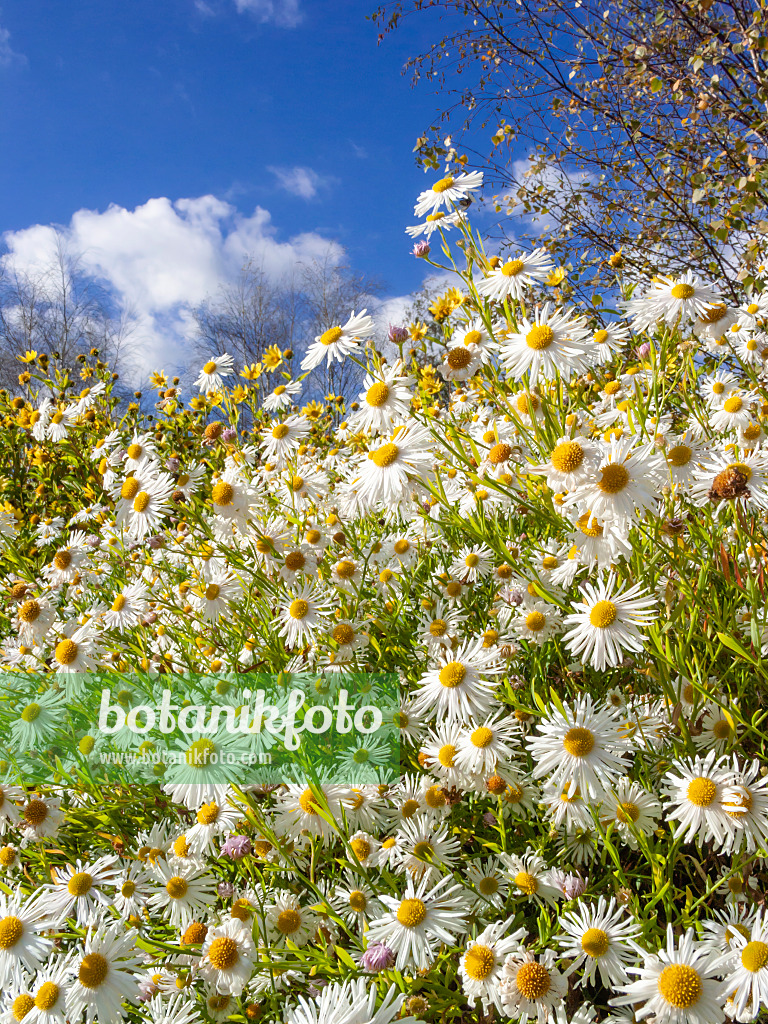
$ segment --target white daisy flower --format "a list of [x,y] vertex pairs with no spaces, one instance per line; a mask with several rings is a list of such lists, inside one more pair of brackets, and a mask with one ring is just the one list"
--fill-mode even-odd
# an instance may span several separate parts
[[223,378],[232,374],[234,370],[234,359],[227,353],[222,353],[209,360],[204,365],[194,384],[207,396],[220,392],[224,388]]
[[391,430],[394,424],[407,422],[414,385],[413,377],[403,373],[403,365],[398,361],[391,367],[384,367],[375,373],[368,373],[363,382],[363,390],[358,397],[360,408],[349,420],[350,429],[356,432],[385,432]]
[[678,822],[674,832],[674,838],[682,837],[685,842],[696,841],[702,843],[712,840],[718,849],[732,841],[734,831],[741,827],[740,814],[730,814],[724,804],[726,797],[730,800],[729,806],[732,811],[736,804],[736,796],[732,789],[733,775],[726,758],[718,757],[715,751],[710,751],[705,758],[697,757],[676,762],[672,770],[665,774],[664,783],[667,800],[665,811],[668,820]]
[[222,924],[209,928],[202,948],[199,972],[201,977],[212,985],[217,992],[227,995],[239,996],[250,979],[253,971],[255,955],[255,948],[250,932],[239,920],[231,918]]
[[453,946],[457,935],[465,931],[466,909],[461,885],[449,883],[453,880],[449,877],[440,880],[430,888],[429,878],[422,879],[417,886],[412,879],[408,880],[405,893],[401,899],[383,894],[379,898],[389,910],[382,917],[371,922],[366,936],[368,944],[383,943],[396,954],[396,968],[401,971],[408,967],[420,970],[428,968],[434,960],[441,942]]
[[623,591],[616,589],[616,576],[612,572],[607,579],[596,586],[588,581],[581,585],[581,590],[584,600],[574,605],[574,612],[565,617],[564,624],[573,627],[562,638],[571,654],[601,671],[607,666],[615,667],[623,662],[625,650],[639,652],[643,650],[642,635],[637,627],[649,624],[656,616],[656,598],[643,593],[639,583]]
[[540,1024],[553,1021],[554,1008],[563,1002],[568,989],[567,976],[555,968],[556,953],[549,949],[538,958],[528,950],[509,954],[505,962],[499,989],[504,1015],[518,1019],[523,1024],[533,1018]]
[[478,293],[492,301],[502,302],[509,296],[517,300],[522,299],[526,290],[535,284],[546,280],[554,268],[551,258],[543,248],[536,248],[527,254],[523,254],[499,264],[492,270],[477,285]]
[[74,960],[75,976],[66,996],[66,1008],[71,1020],[80,1020],[84,1012],[87,1024],[120,1024],[127,1013],[122,1005],[126,1001],[136,1002],[139,994],[136,973],[139,967],[139,960],[133,954],[136,935],[135,931],[126,931],[121,923],[110,927],[100,926],[86,933],[84,947]]
[[638,845],[638,834],[648,836],[656,829],[658,820],[661,815],[661,805],[654,793],[648,791],[639,783],[627,778],[620,778],[610,791],[606,792],[600,810],[601,821],[606,828],[611,823],[622,842],[636,850]]
[[287,941],[298,947],[304,947],[316,932],[318,925],[318,919],[315,913],[302,905],[299,897],[286,891],[276,893],[274,902],[265,909],[266,938],[271,947],[283,948]]
[[416,714],[429,713],[430,717],[446,718],[454,720],[469,718],[483,719],[489,711],[493,702],[492,694],[494,683],[482,677],[499,675],[504,669],[496,653],[484,647],[482,640],[467,640],[454,651],[440,652],[438,664],[421,677],[414,698],[413,709]]
[[526,374],[532,384],[540,377],[552,380],[559,372],[569,376],[584,365],[587,331],[583,320],[569,312],[551,311],[550,303],[545,303],[541,310],[537,309],[534,322],[521,318],[519,331],[508,334],[501,343],[500,354],[509,376],[515,380],[521,380]]
[[504,974],[503,970],[506,957],[519,949],[526,934],[525,928],[521,927],[506,935],[515,918],[509,918],[505,921],[497,921],[489,925],[468,944],[459,962],[459,972],[465,997],[473,1004],[479,999],[486,1014],[493,1005],[500,1014],[504,1012],[499,985]]
[[639,975],[638,980],[618,987],[622,994],[608,1001],[611,1006],[633,1006],[636,1020],[652,1017],[658,1024],[711,1024],[722,1021],[725,998],[724,986],[717,975],[717,958],[708,947],[696,943],[693,929],[689,928],[681,938],[677,949],[672,924],[667,925],[667,945],[654,955],[647,955],[642,967],[628,966],[629,973]]
[[483,173],[479,171],[475,171],[455,176],[447,176],[437,181],[428,189],[419,193],[414,210],[415,216],[420,217],[433,213],[443,206],[450,209],[461,201],[467,199],[471,193],[481,188],[483,183]]
[[363,309],[359,314],[351,313],[350,317],[344,325],[332,326],[315,338],[314,343],[309,347],[301,365],[302,371],[310,371],[325,360],[329,366],[335,361],[341,362],[349,355],[358,351],[361,343],[370,338],[374,331],[374,323],[371,317],[367,315],[367,310]]
[[533,778],[540,778],[551,774],[551,783],[579,789],[588,796],[597,797],[618,778],[624,774],[629,764],[630,743],[619,733],[619,721],[616,709],[609,706],[595,707],[590,695],[580,694],[572,708],[568,703],[563,705],[564,714],[555,708],[538,726],[538,735],[529,736],[527,745],[535,764]]
[[603,986],[609,989],[629,981],[626,968],[635,962],[640,949],[634,940],[640,936],[641,930],[639,924],[629,919],[613,898],[608,903],[602,895],[595,906],[580,902],[574,910],[564,912],[559,919],[563,934],[558,939],[564,957],[573,961],[573,970],[583,967],[582,981],[594,985],[596,972]]

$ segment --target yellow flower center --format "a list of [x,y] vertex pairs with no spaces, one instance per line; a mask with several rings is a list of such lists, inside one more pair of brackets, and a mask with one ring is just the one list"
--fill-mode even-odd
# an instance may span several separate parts
[[700,976],[694,968],[683,964],[671,964],[664,968],[659,976],[657,984],[659,993],[669,1005],[679,1009],[687,1009],[696,1004],[700,999],[702,992],[702,984]]
[[136,890],[136,883],[132,880],[126,880],[121,887],[121,894],[124,898],[128,899],[132,897]]
[[715,783],[712,779],[705,777],[697,777],[690,782],[687,789],[687,799],[696,806],[701,807],[708,807],[714,802],[717,792],[717,787]]
[[220,586],[214,583],[210,583],[206,588],[205,593],[205,599],[212,601],[216,600],[219,596],[220,592]]
[[630,474],[624,465],[611,463],[602,468],[598,486],[604,493],[615,494],[624,489],[629,482],[630,478]]
[[297,571],[305,566],[306,560],[302,552],[298,551],[294,551],[285,556],[285,564],[288,569],[294,572]]
[[78,975],[78,979],[81,985],[90,989],[96,989],[103,983],[106,978],[109,971],[109,964],[104,956],[96,952],[92,952],[85,955],[80,964]]
[[552,329],[549,325],[544,324],[533,326],[526,336],[526,342],[529,347],[536,351],[541,351],[547,349],[552,343],[554,339],[554,333]]
[[445,665],[440,671],[439,676],[439,680],[442,685],[447,688],[452,689],[461,685],[466,675],[466,668],[461,662],[452,661]]
[[396,444],[390,442],[373,452],[369,453],[368,457],[380,468],[385,468],[394,464],[397,459],[400,450]]
[[92,887],[93,883],[93,879],[92,875],[86,872],[79,872],[72,875],[68,883],[67,887],[69,894],[78,897],[86,895]]
[[186,762],[189,766],[200,768],[208,764],[216,749],[215,745],[211,740],[202,738],[192,743],[188,749],[185,756]]
[[126,453],[129,459],[134,460],[139,459],[143,452],[143,446],[137,443],[133,443],[127,448]]
[[189,856],[191,851],[189,844],[185,835],[182,835],[173,841],[173,851],[176,856],[181,858],[185,858]]
[[432,187],[433,192],[440,194],[446,191],[452,187],[454,183],[454,178],[451,176],[447,176],[434,183]]
[[203,374],[210,375],[214,373],[216,369],[216,361],[209,361],[204,364],[203,370]]
[[438,762],[444,767],[449,768],[453,767],[456,751],[456,747],[451,744],[445,744],[438,750]]
[[348,902],[351,909],[358,913],[362,912],[367,908],[368,901],[364,893],[359,890],[354,890],[350,892]]
[[309,604],[305,599],[298,598],[291,602],[288,610],[291,617],[297,620],[303,619],[309,613]]
[[567,753],[574,757],[580,758],[585,757],[593,750],[595,743],[595,739],[593,734],[589,729],[582,727],[573,727],[567,731],[563,739],[563,746]]
[[506,262],[501,268],[501,273],[507,277],[511,277],[519,275],[524,269],[525,265],[523,261],[519,259],[514,259]]
[[56,553],[53,560],[56,568],[60,571],[64,571],[70,566],[72,559],[71,551],[61,550]]
[[492,465],[498,465],[508,460],[512,452],[511,445],[501,442],[491,448],[488,454],[488,458]]
[[720,719],[713,724],[713,733],[716,739],[726,739],[731,735],[732,731],[730,724],[724,719]]
[[470,738],[473,745],[482,749],[487,747],[492,741],[494,735],[492,730],[486,726],[482,726],[473,731]]
[[496,962],[493,950],[486,946],[480,945],[473,945],[466,953],[464,959],[464,967],[468,976],[474,980],[482,981],[488,977],[492,972]]
[[18,614],[21,621],[28,624],[35,622],[39,617],[41,610],[40,604],[35,599],[31,599],[24,602],[21,606]]
[[299,804],[302,811],[306,814],[313,815],[317,814],[320,809],[311,790],[308,788],[304,790],[299,799]]
[[723,305],[717,305],[703,312],[700,318],[702,323],[708,325],[714,324],[724,316],[727,312],[727,307]]
[[603,629],[607,628],[616,620],[617,614],[617,606],[612,602],[608,600],[601,600],[594,605],[590,612],[589,618],[592,626]]
[[219,936],[212,941],[208,951],[208,958],[211,964],[215,969],[223,971],[231,969],[238,961],[240,956],[237,943],[234,939],[226,936]]
[[350,845],[361,864],[370,855],[371,849],[370,844],[366,839],[359,837],[354,839],[350,840]]
[[692,449],[685,444],[678,444],[667,451],[667,460],[672,466],[680,467],[688,464],[692,456]]
[[752,973],[756,973],[764,968],[768,963],[768,944],[761,941],[751,941],[746,944],[741,953],[741,961],[746,970]]
[[53,982],[49,981],[42,984],[35,997],[34,1003],[37,1008],[44,1011],[52,1009],[56,1004],[58,1000],[60,992],[59,986]]
[[76,660],[78,653],[78,646],[72,639],[64,639],[56,646],[54,654],[56,661],[62,665],[70,665]]
[[625,824],[638,822],[640,811],[637,805],[631,802],[625,802],[618,805],[616,809],[616,816],[617,820]]
[[234,489],[232,485],[226,481],[220,480],[214,486],[212,490],[212,499],[214,504],[221,507],[225,507],[231,504],[234,496]]
[[133,505],[134,510],[138,513],[143,513],[150,504],[151,498],[150,494],[145,491],[140,491],[135,497]]
[[743,406],[743,400],[738,396],[732,396],[725,401],[723,405],[724,410],[729,413],[735,413],[740,411]]
[[40,715],[42,708],[38,703],[33,702],[25,707],[20,716],[23,721],[30,723],[36,720]]
[[335,326],[325,331],[320,337],[320,343],[326,347],[338,341],[341,337],[343,333],[343,330],[341,326]]
[[31,995],[26,993],[22,993],[14,999],[11,1009],[12,1015],[16,1021],[21,1021],[35,1006],[35,1002]]
[[602,344],[606,342],[608,338],[608,331],[604,329],[600,329],[595,331],[593,337],[593,341],[598,344]]
[[218,818],[220,810],[219,805],[215,802],[203,804],[197,813],[197,822],[203,825],[210,825],[216,822]]
[[368,404],[374,407],[380,407],[385,404],[390,394],[390,390],[386,383],[382,382],[377,382],[369,388],[366,394],[366,400]]
[[551,458],[552,465],[558,472],[565,473],[570,473],[577,469],[582,463],[584,459],[584,450],[578,441],[567,441],[558,444],[552,453]]
[[546,624],[546,618],[543,613],[535,609],[526,616],[526,628],[532,632],[537,632],[542,630]]
[[[31,799],[24,808],[24,818],[25,822],[33,827],[33,828],[41,824],[45,821],[48,815],[48,807],[44,801],[39,799]],[[3,945],[0,939],[0,948]]]
[[449,367],[454,370],[460,370],[465,368],[472,362],[472,355],[466,347],[460,346],[449,350],[446,357]]
[[0,920],[0,949],[6,950],[14,947],[22,937],[23,933],[23,923],[17,916],[8,916]]
[[188,884],[186,880],[180,876],[173,876],[166,882],[166,891],[171,899],[181,899],[187,894],[188,888]]
[[408,819],[418,812],[420,805],[415,799],[410,799],[405,801],[401,808],[401,814],[403,818]]
[[428,860],[434,852],[434,849],[432,845],[429,841],[422,841],[415,844],[413,848],[413,855],[420,860]]
[[539,887],[537,880],[533,875],[524,871],[519,871],[514,878],[515,885],[526,895],[531,896],[537,892]]
[[529,1001],[535,1001],[545,996],[551,987],[551,978],[547,969],[540,963],[534,961],[523,963],[518,970],[516,977],[516,985],[522,996]]
[[585,536],[594,538],[602,536],[603,532],[603,527],[596,519],[592,518],[591,513],[587,512],[578,518],[577,522],[577,526]]
[[335,626],[332,632],[333,639],[340,645],[346,645],[352,643],[355,638],[355,633],[352,627],[349,624],[343,623]]
[[346,580],[350,579],[354,576],[356,569],[355,563],[349,560],[342,560],[337,563],[335,570],[336,574],[341,578]]
[[181,939],[181,944],[186,945],[201,944],[204,940],[208,930],[205,924],[198,922],[192,922],[187,928]]
[[301,926],[302,921],[300,913],[294,910],[289,909],[281,911],[276,920],[276,928],[284,935],[294,934]]
[[417,926],[425,920],[427,912],[426,905],[419,899],[413,898],[403,900],[397,912],[397,919],[399,923],[408,928],[412,928]]
[[672,296],[677,299],[690,299],[695,293],[695,289],[692,285],[685,283],[678,283],[673,286],[671,290]]
[[592,927],[586,930],[583,935],[581,944],[584,951],[589,956],[593,958],[598,958],[604,955],[608,951],[609,945],[609,941],[607,933],[601,929]]

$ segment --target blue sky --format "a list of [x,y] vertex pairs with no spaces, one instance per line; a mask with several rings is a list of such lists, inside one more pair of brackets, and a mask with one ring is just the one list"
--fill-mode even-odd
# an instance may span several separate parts
[[327,239],[344,246],[355,269],[381,277],[389,295],[402,295],[420,286],[424,269],[410,255],[405,225],[413,222],[412,203],[426,180],[411,156],[415,138],[431,120],[438,101],[427,84],[413,90],[400,69],[408,56],[433,40],[439,25],[428,18],[415,19],[377,47],[377,29],[367,18],[376,0],[74,0],[69,3],[7,0],[0,10],[0,137],[0,232],[23,266],[51,239],[45,225],[63,225],[74,248],[87,250],[91,272],[107,281],[158,330],[165,322],[164,301],[177,315],[205,289],[206,274],[213,293],[250,246],[266,245],[267,259],[283,264],[293,253],[311,254]]

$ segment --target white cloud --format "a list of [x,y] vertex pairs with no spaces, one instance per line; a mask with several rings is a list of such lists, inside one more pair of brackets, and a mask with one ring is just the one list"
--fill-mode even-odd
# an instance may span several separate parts
[[11,46],[10,41],[10,32],[6,29],[0,26],[0,69],[12,67],[12,66],[26,63],[26,57],[14,51]]
[[36,225],[2,236],[9,252],[1,260],[21,272],[35,274],[47,268],[60,238],[71,253],[81,255],[81,269],[107,287],[132,322],[130,349],[138,380],[155,368],[181,369],[187,364],[189,346],[194,334],[193,308],[237,276],[249,258],[255,258],[267,274],[277,279],[298,263],[324,257],[329,251],[340,260],[342,248],[315,233],[306,233],[279,242],[268,211],[258,206],[250,216],[242,216],[233,205],[209,195],[174,201],[164,197],[152,199],[132,211],[113,204],[105,211],[77,210],[69,224],[58,229],[51,225]]
[[291,194],[307,200],[314,198],[320,189],[333,183],[333,178],[320,175],[311,168],[303,166],[285,167],[270,166],[266,169],[275,176],[277,186]]
[[303,13],[300,9],[299,0],[235,0],[236,6],[239,13],[248,13],[254,16],[262,23],[271,22],[281,27],[292,28],[298,25],[303,19]]

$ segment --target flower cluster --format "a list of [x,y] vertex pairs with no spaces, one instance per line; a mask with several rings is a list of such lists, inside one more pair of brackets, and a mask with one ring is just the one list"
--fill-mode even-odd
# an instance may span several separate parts
[[[300,357],[270,349],[241,371],[228,353],[214,353],[188,388],[156,372],[153,400],[120,405],[109,370],[93,351],[72,368],[29,352],[16,394],[2,394],[0,663],[5,674],[0,719],[15,752],[0,776],[0,1009],[3,1024],[244,1021],[332,1024],[508,1019],[525,1023],[700,1024],[753,1020],[768,1011],[768,919],[764,911],[768,841],[766,558],[768,554],[768,302],[754,291],[737,307],[692,275],[635,282],[610,265],[612,305],[569,306],[566,273],[543,251],[488,257],[464,209],[483,181],[476,172],[441,179],[417,198],[416,255],[455,277],[455,288],[434,303],[431,323],[391,329],[380,351],[366,309],[324,329]],[[385,780],[380,747],[360,741],[347,762],[368,772],[361,784],[339,779],[331,759],[282,784],[262,784],[215,766],[232,741],[224,731],[197,736],[173,763],[147,739],[148,760],[123,784],[106,784],[98,766],[108,744],[87,716],[92,680],[106,681],[119,707],[157,704],[169,675],[209,679],[219,702],[239,714],[261,674],[315,679],[320,694],[351,674],[397,674],[401,777]],[[343,361],[359,367],[357,393],[303,401],[318,369]],[[461,237],[462,263],[455,262],[445,238],[449,228]],[[442,240],[445,265],[430,258],[435,237]],[[32,778],[32,763],[50,765],[49,778]]]

